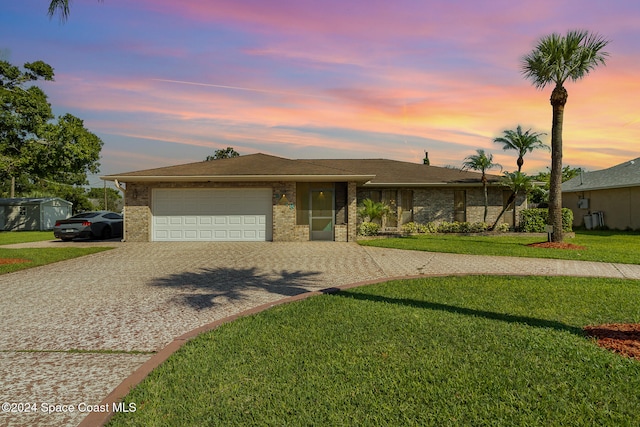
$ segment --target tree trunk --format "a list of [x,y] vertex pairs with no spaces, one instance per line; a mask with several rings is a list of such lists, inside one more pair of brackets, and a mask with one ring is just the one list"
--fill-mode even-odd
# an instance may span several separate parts
[[488,208],[488,199],[487,186],[487,182],[484,180],[486,179],[483,175],[483,181],[484,201],[484,211],[483,222],[485,223],[487,222]]
[[[494,231],[499,221],[502,217],[508,208],[513,202],[514,204],[514,213],[515,211],[515,203],[514,203],[518,193],[512,192],[506,204],[489,230]],[[514,217],[514,229],[515,227],[515,215]]]
[[549,223],[553,227],[552,242],[563,242],[562,219],[562,195],[561,191],[562,177],[562,141],[563,119],[564,108],[568,97],[567,90],[559,84],[554,87],[550,100],[553,111],[553,115],[551,135],[551,168],[549,198]]

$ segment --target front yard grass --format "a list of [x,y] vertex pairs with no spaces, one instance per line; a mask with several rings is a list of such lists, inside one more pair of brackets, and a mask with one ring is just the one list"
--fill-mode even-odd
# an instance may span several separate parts
[[95,253],[110,249],[107,247],[88,247],[84,248],[78,247],[52,248],[26,248],[22,249],[4,248],[1,245],[42,241],[53,240],[53,232],[0,232],[0,274],[2,274],[47,264],[65,260]]
[[581,333],[584,325],[619,322],[640,322],[640,281],[559,277],[513,277],[473,276],[429,278],[388,282],[315,297],[242,318],[196,338],[186,344],[140,384],[124,400],[136,404],[137,412],[116,414],[109,426],[296,425],[421,425],[485,425],[502,426],[559,425],[637,425],[640,400],[640,362],[601,349]]
[[41,241],[54,240],[54,236],[52,231],[2,231],[0,234],[0,245],[4,245],[21,243],[36,242]]
[[575,238],[565,240],[565,242],[585,247],[585,250],[576,250],[541,248],[526,246],[532,243],[544,242],[546,239],[521,233],[523,235],[468,235],[426,234],[397,238],[366,240],[358,241],[360,245],[401,249],[467,254],[563,259],[634,264],[640,264],[640,233],[607,231],[576,231]]

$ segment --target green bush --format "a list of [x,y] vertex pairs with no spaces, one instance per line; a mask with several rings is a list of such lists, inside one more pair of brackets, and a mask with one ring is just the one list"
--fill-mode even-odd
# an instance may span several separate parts
[[378,234],[380,230],[380,225],[372,222],[362,222],[358,227],[358,235],[367,236],[373,236]]
[[501,232],[508,232],[510,229],[510,225],[507,223],[502,223],[496,226],[494,231]]
[[432,222],[429,222],[425,224],[418,224],[418,232],[421,233],[436,233],[437,231],[437,224],[436,224]]
[[434,233],[438,231],[438,227],[435,223],[431,222],[425,224],[421,224],[414,222],[409,222],[401,225],[401,231],[405,234],[428,233]]
[[[545,227],[548,222],[548,209],[544,208],[537,208],[535,209],[527,209],[522,211],[520,215],[520,228],[525,232],[545,232]],[[567,208],[563,208],[562,212],[563,232],[572,232],[573,212]]]
[[473,233],[484,232],[489,229],[489,224],[482,222],[477,222],[473,223],[467,222],[446,222],[446,221],[439,224],[437,228],[437,232],[444,233]]
[[414,234],[419,232],[419,227],[417,223],[413,222],[409,222],[402,225],[401,228],[402,233],[407,234]]

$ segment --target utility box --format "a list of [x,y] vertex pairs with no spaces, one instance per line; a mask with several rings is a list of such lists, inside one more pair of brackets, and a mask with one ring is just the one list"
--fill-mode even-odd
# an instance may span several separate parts
[[578,200],[578,208],[581,209],[589,209],[589,200],[590,199],[584,198]]

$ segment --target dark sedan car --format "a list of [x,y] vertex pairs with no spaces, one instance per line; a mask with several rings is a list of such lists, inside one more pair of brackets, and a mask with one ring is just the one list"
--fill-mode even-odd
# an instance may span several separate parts
[[67,219],[56,221],[54,228],[54,236],[64,241],[71,240],[75,238],[97,238],[108,239],[114,237],[121,237],[123,230],[123,219],[121,215],[114,212],[106,211],[95,211],[93,212],[85,212],[71,217]]

